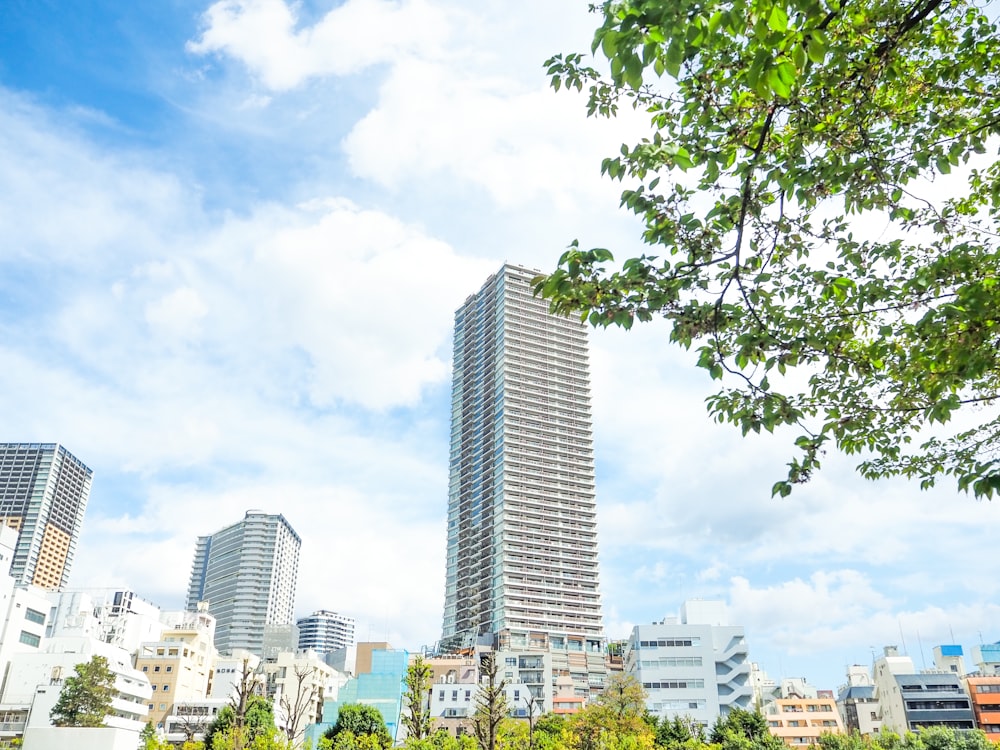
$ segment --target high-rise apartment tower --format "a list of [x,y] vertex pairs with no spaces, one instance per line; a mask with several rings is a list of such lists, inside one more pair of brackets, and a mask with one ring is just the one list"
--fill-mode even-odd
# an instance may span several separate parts
[[18,538],[9,573],[20,583],[31,584],[48,589],[62,588],[67,584],[91,488],[92,471],[60,445],[48,443],[0,443],[0,522],[17,530]]
[[446,587],[442,648],[466,646],[489,633],[500,648],[598,652],[602,658],[603,627],[598,581],[598,553],[594,469],[586,330],[579,319],[551,315],[546,302],[533,296],[529,281],[537,273],[507,264],[455,313]]
[[321,654],[329,653],[345,647],[354,645],[355,639],[355,623],[354,619],[331,611],[319,610],[308,616],[299,619],[296,624],[298,628],[298,646],[299,650],[310,649]]
[[186,609],[195,612],[200,601],[208,601],[208,611],[216,618],[215,645],[221,653],[231,653],[233,649],[245,649],[259,655],[263,650],[265,626],[292,624],[301,539],[284,517],[256,511],[248,511],[244,519],[211,535],[198,538],[188,591]]

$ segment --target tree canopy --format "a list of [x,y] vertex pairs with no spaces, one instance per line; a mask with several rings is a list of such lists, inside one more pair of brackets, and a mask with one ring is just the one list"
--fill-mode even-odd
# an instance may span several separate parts
[[325,737],[333,741],[333,747],[348,750],[352,748],[362,748],[362,750],[384,750],[392,746],[392,740],[382,714],[374,706],[361,704],[347,704],[339,707],[337,722],[325,732]]
[[924,488],[949,475],[960,489],[988,498],[1000,488],[1000,414],[1000,293],[997,238],[1000,227],[1000,162],[995,158],[1000,121],[1000,38],[996,24],[970,0],[614,0],[595,7],[600,19],[591,50],[609,63],[609,75],[587,65],[580,53],[558,55],[547,62],[554,87],[588,88],[588,114],[612,117],[623,104],[649,112],[651,134],[603,162],[603,173],[624,183],[621,204],[641,218],[650,252],[614,266],[611,251],[572,244],[553,273],[536,280],[536,291],[549,299],[555,312],[579,312],[596,326],[623,326],[660,317],[669,321],[671,342],[697,351],[697,362],[720,386],[707,402],[710,415],[748,432],[794,429],[795,456],[771,493],[784,496],[815,473],[829,447],[857,457],[863,477],[901,476],[918,479]]
[[404,680],[406,687],[406,691],[404,695],[404,710],[402,718],[402,722],[407,731],[407,736],[416,739],[423,739],[430,735],[432,728],[432,718],[430,712],[430,693],[432,677],[432,668],[419,654],[409,666]]
[[209,726],[205,736],[205,746],[210,750],[229,750],[229,748],[251,748],[258,744],[266,745],[273,742],[278,733],[274,718],[274,712],[272,702],[263,696],[250,694],[243,703],[243,715],[241,721],[236,708],[232,705],[223,706]]
[[50,713],[50,719],[55,726],[66,727],[104,727],[105,718],[111,709],[112,701],[118,694],[115,684],[115,674],[109,667],[107,659],[102,656],[95,655],[87,662],[75,665],[75,675],[66,678],[56,703]]

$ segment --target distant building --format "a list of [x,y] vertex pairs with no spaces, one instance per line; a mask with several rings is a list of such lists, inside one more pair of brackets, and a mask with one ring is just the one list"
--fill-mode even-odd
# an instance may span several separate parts
[[[970,699],[966,694],[958,674],[950,669],[950,663],[946,658],[946,669],[926,670],[917,674],[910,657],[899,655],[895,647],[887,646],[883,656],[877,659],[873,670],[874,696],[880,706],[883,727],[898,732],[914,731],[927,726],[943,726],[955,729],[972,729],[976,725]],[[943,655],[954,658],[957,647],[943,647],[950,650]]]
[[244,519],[213,534],[198,538],[188,591],[186,610],[195,611],[199,602],[207,601],[211,612],[216,618],[216,648],[224,653],[243,648],[259,655],[264,651],[264,634],[266,626],[289,625],[294,621],[293,615],[301,539],[283,516],[248,510]]
[[881,728],[880,707],[874,696],[874,685],[867,668],[861,665],[853,665],[848,668],[847,683],[839,688],[837,700],[838,707],[847,732],[868,735],[876,734]]
[[688,716],[707,727],[734,708],[752,709],[753,690],[750,681],[750,665],[743,627],[728,625],[725,603],[716,601],[690,600],[682,606],[680,618],[667,618],[655,624],[635,626],[626,646],[625,672],[636,677],[648,693],[647,709],[658,717]]
[[973,647],[971,653],[972,659],[980,676],[1000,676],[1000,641],[997,642],[990,644],[982,644]]
[[324,655],[354,644],[355,638],[355,619],[327,610],[318,610],[307,616],[299,619],[296,623],[299,629],[298,640],[298,646],[299,650],[309,649]]
[[204,607],[195,612],[172,612],[163,614],[163,634],[157,641],[143,643],[135,654],[135,667],[146,675],[152,685],[153,695],[149,704],[149,719],[157,728],[163,728],[176,703],[200,700],[206,698],[214,659],[214,642],[215,620]]
[[15,529],[19,534],[10,570],[16,582],[53,590],[65,587],[68,583],[74,556],[91,487],[92,470],[60,445],[53,443],[0,443],[0,523]]
[[[768,704],[765,716],[771,734],[782,739],[789,747],[802,747],[816,744],[821,734],[828,733],[840,734],[845,730],[835,700],[830,693],[826,693],[823,697],[819,697],[817,690],[799,690],[799,695],[795,695],[792,691],[784,692],[782,696]],[[811,697],[801,697],[801,693],[811,693]]]

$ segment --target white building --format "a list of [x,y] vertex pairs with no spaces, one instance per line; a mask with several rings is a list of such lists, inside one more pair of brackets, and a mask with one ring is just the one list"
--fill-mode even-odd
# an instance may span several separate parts
[[284,731],[294,722],[299,737],[307,725],[321,722],[324,700],[337,700],[340,687],[347,682],[348,677],[326,664],[315,651],[303,650],[294,652],[280,652],[275,657],[267,659],[262,666],[266,681],[266,695],[273,700],[276,725]]
[[298,627],[298,649],[303,650],[311,649],[322,655],[353,645],[355,641],[355,619],[327,610],[318,610],[307,616],[299,619],[296,623]]
[[460,307],[455,316],[445,601],[441,651],[467,648],[486,639],[499,650],[552,652],[553,668],[571,677],[582,694],[600,691],[605,678],[604,639],[598,577],[596,504],[586,328],[578,318],[550,315],[547,302],[534,296],[529,282],[537,272],[506,265]]
[[159,640],[163,628],[160,608],[129,590],[113,589],[81,589],[58,592],[51,592],[47,595],[52,606],[52,611],[47,628],[47,637],[88,637],[115,645],[131,653],[135,652],[143,642]]
[[131,654],[116,646],[87,637],[58,637],[46,640],[43,651],[17,654],[12,657],[0,700],[0,705],[31,707],[27,728],[49,726],[49,712],[55,704],[65,679],[75,674],[76,665],[87,662],[94,656],[104,656],[115,677],[115,687],[119,694],[112,700],[111,710],[105,720],[107,726],[133,731],[137,734],[147,722],[148,706],[152,692],[150,684],[144,675],[133,667]]
[[647,708],[658,717],[688,716],[705,726],[709,726],[734,708],[751,709],[754,691],[750,682],[750,665],[743,627],[728,625],[725,603],[712,601],[692,600],[684,603],[679,617],[666,618],[656,624],[635,626],[626,645],[624,670],[635,677],[648,693]]
[[198,537],[188,591],[186,609],[195,611],[199,602],[207,601],[211,612],[216,618],[216,648],[224,653],[243,648],[259,655],[263,655],[265,626],[292,625],[301,539],[283,516],[248,510],[244,519],[211,535]]

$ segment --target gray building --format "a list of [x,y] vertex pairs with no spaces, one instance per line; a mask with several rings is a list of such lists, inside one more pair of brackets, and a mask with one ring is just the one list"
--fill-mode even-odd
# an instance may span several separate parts
[[263,654],[265,629],[271,626],[292,626],[301,539],[282,515],[267,514],[259,511],[248,511],[244,519],[211,535],[198,537],[188,591],[186,608],[195,612],[200,601],[207,601],[209,611],[216,619],[215,646],[223,653],[231,653],[233,649],[245,649],[259,655]]
[[578,652],[581,658],[571,670],[579,691],[586,692],[603,684],[603,624],[598,580],[597,527],[587,337],[581,320],[549,314],[547,302],[534,296],[529,281],[538,273],[507,264],[461,306],[455,316],[445,601],[441,648],[468,647],[489,637],[502,649],[552,651],[554,664],[566,659],[559,656]]
[[976,726],[971,702],[962,685],[958,668],[951,670],[955,658],[954,649],[958,649],[958,657],[962,656],[959,647],[938,647],[936,669],[917,672],[909,656],[900,656],[895,647],[885,647],[883,656],[876,661],[873,671],[874,697],[879,703],[883,727],[898,732],[913,731],[930,726],[943,726],[956,729],[971,729]]
[[355,619],[331,611],[320,610],[297,620],[298,632],[298,646],[300,650],[310,649],[320,654],[326,654],[353,645],[355,641]]
[[11,562],[10,572],[17,582],[54,590],[67,586],[91,487],[92,471],[62,446],[54,443],[0,443],[0,523],[17,530],[18,538]]
[[680,617],[667,618],[657,623],[635,626],[625,646],[624,669],[640,682],[648,693],[647,709],[658,717],[688,716],[707,727],[734,708],[751,709],[753,692],[750,680],[751,665],[743,627],[728,624],[725,603],[716,601],[690,600],[682,605]]

